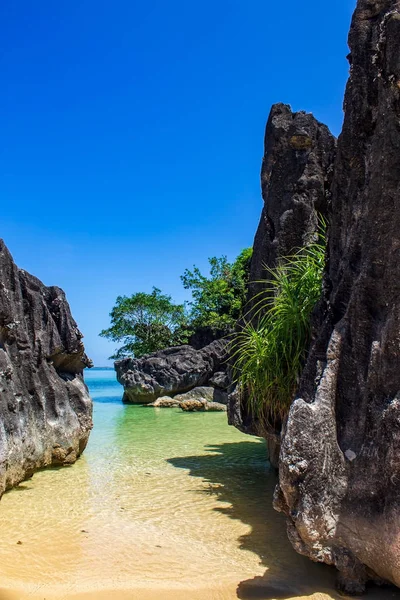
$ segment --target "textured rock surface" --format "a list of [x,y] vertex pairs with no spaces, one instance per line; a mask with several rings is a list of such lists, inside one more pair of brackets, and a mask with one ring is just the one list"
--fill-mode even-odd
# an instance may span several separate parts
[[312,114],[303,112],[293,113],[288,105],[277,104],[272,107],[266,128],[264,146],[264,155],[261,172],[261,185],[264,204],[259,225],[254,241],[249,280],[249,303],[254,305],[257,294],[263,290],[261,281],[270,279],[268,269],[275,267],[279,258],[289,255],[313,239],[318,228],[318,213],[326,217],[329,202],[335,152],[336,141],[327,127],[316,120]]
[[350,592],[362,591],[366,580],[380,578],[400,586],[400,189],[400,2],[392,0],[359,0],[353,19],[349,41],[351,49],[351,74],[346,93],[344,129],[339,140],[333,187],[326,311],[319,328],[320,334],[312,349],[297,399],[292,406],[283,441],[280,462],[280,487],[276,495],[276,506],[287,514],[289,536],[296,549],[315,560],[337,565],[340,572],[339,586]]
[[149,404],[144,405],[148,407],[165,408],[172,408],[179,407],[180,404],[179,400],[176,400],[168,396],[162,396],[153,402]]
[[223,391],[213,387],[201,386],[202,387],[197,387],[184,394],[175,395],[174,400],[181,402],[189,400],[199,400],[209,402],[215,402],[221,404],[227,405],[228,399],[228,395]]
[[[268,268],[275,267],[279,259],[291,254],[314,238],[318,229],[318,213],[326,217],[328,208],[336,145],[336,141],[326,126],[317,121],[312,115],[304,112],[293,113],[288,105],[277,104],[272,107],[266,128],[263,160],[261,174],[261,185],[264,204],[259,225],[254,242],[249,281],[248,306],[250,312],[247,318],[254,318],[254,306],[258,300],[257,296],[266,288],[260,281],[270,279]],[[229,422],[245,433],[263,436],[267,435],[262,426],[246,408],[245,399],[240,403],[239,393],[232,393],[228,410]],[[271,459],[277,454],[277,436],[268,435]]]
[[225,341],[218,340],[201,349],[197,350],[190,346],[183,346],[171,348],[137,359],[126,358],[115,363],[115,367],[118,381],[124,386],[124,402],[140,404],[147,404],[155,401],[160,396],[171,396],[189,391],[195,387],[207,385],[214,373],[220,371],[227,358],[227,345]]
[[16,485],[39,468],[53,464],[71,464],[85,448],[92,425],[92,404],[82,377],[83,368],[92,364],[84,353],[82,337],[72,316],[63,291],[56,287],[46,287],[38,279],[17,268],[3,241],[0,240],[0,495],[6,489]]
[[196,330],[191,336],[189,340],[189,345],[198,350],[201,349],[215,341],[224,338],[233,332],[229,328],[223,329],[218,329],[208,326],[203,326],[205,327],[197,328]]

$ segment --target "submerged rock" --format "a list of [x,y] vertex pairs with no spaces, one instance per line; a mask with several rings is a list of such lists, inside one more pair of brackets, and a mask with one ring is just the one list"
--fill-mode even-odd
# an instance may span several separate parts
[[92,425],[92,403],[82,377],[83,369],[93,365],[85,354],[81,334],[72,316],[64,293],[60,288],[44,286],[39,280],[16,266],[4,243],[0,239],[0,495],[7,489],[18,484],[38,469],[53,464],[72,464],[85,448]]
[[[264,204],[258,229],[254,240],[253,253],[250,270],[246,321],[256,322],[260,295],[266,288],[266,282],[271,279],[270,269],[275,267],[280,258],[286,257],[316,238],[319,225],[319,215],[326,217],[330,200],[330,192],[336,146],[336,140],[327,127],[315,119],[312,114],[301,112],[293,113],[288,105],[277,104],[272,107],[265,131],[265,148],[261,174],[262,193]],[[245,433],[266,437],[271,461],[276,467],[279,448],[279,432],[266,431],[264,426],[247,407],[246,400],[235,390],[230,396],[228,411],[229,423]]]
[[179,407],[180,403],[179,401],[172,398],[168,396],[164,396],[159,398],[153,402],[149,404],[146,404],[147,407],[170,408]]
[[226,404],[224,404],[203,398],[201,397],[194,397],[183,400],[180,403],[180,408],[185,411],[190,412],[206,411],[219,412],[226,412],[227,408]]
[[221,370],[227,358],[227,342],[223,340],[218,340],[201,349],[197,350],[190,346],[182,346],[170,348],[138,359],[128,358],[116,362],[115,367],[118,381],[124,386],[124,392],[123,401],[127,403],[144,404],[152,403],[161,396],[173,396],[177,394],[187,392],[195,387],[207,385],[213,374]]
[[276,494],[276,507],[287,514],[289,536],[296,550],[314,560],[336,565],[340,572],[339,587],[349,593],[363,592],[367,580],[390,581],[400,586],[400,261],[400,2],[396,0],[358,0],[349,36],[351,72],[345,99],[345,120],[339,143],[333,186],[325,313],[319,324],[319,335],[312,348],[300,388],[299,396],[292,406],[283,439],[280,460],[280,485]]
[[174,400],[181,402],[192,400],[198,400],[208,402],[214,402],[226,405],[228,400],[228,395],[224,392],[216,388],[210,387],[200,386],[202,387],[197,387],[188,392],[174,396]]

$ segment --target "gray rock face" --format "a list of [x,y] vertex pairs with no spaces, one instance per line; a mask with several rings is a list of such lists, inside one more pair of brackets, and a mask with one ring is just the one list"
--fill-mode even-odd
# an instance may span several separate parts
[[[277,104],[272,107],[265,131],[265,149],[261,174],[262,193],[264,204],[259,225],[254,242],[249,281],[248,306],[249,312],[245,319],[255,320],[255,306],[265,286],[261,281],[268,281],[271,277],[268,269],[274,268],[280,258],[290,255],[314,239],[318,230],[318,215],[327,216],[336,145],[336,141],[326,126],[317,121],[312,115],[304,112],[293,113],[288,105]],[[278,438],[264,431],[263,424],[258,422],[254,415],[247,410],[245,399],[241,403],[238,392],[231,394],[228,411],[229,422],[245,433],[267,437],[269,441],[271,458],[277,454],[276,442]]]
[[230,385],[230,380],[228,374],[225,372],[216,372],[211,378],[209,382],[211,386],[212,386],[217,389],[223,390],[227,390]]
[[123,401],[128,403],[145,404],[153,402],[161,396],[172,396],[189,391],[195,387],[206,385],[215,372],[220,371],[227,358],[227,343],[222,340],[218,340],[201,349],[197,350],[190,346],[183,346],[171,348],[137,359],[127,358],[116,362],[115,367],[118,381],[124,386],[124,394]]
[[265,131],[264,154],[261,172],[261,185],[264,204],[253,247],[253,253],[250,270],[248,299],[250,306],[256,302],[255,298],[263,289],[261,281],[270,279],[269,269],[274,268],[280,258],[288,256],[314,239],[318,228],[318,215],[327,216],[336,146],[336,140],[327,127],[315,119],[312,114],[303,112],[293,113],[288,105],[277,104],[272,107]]
[[189,345],[198,350],[199,350],[217,340],[219,340],[227,336],[233,332],[229,328],[221,329],[217,329],[210,326],[203,326],[205,327],[197,328],[196,330],[190,337],[189,341]]
[[0,495],[7,489],[19,483],[39,468],[54,464],[69,464],[75,461],[85,448],[92,425],[92,404],[82,377],[83,368],[93,365],[85,354],[81,335],[72,317],[63,291],[56,287],[46,287],[38,279],[17,268],[3,241],[0,240]]
[[345,99],[345,122],[339,141],[333,188],[326,305],[319,324],[319,335],[313,347],[305,370],[298,397],[291,409],[283,441],[280,459],[280,486],[276,495],[276,506],[287,514],[289,536],[296,549],[314,560],[336,565],[340,572],[339,586],[347,592],[361,592],[368,579],[382,579],[400,585],[400,245],[400,0],[359,0],[353,19],[349,38],[351,71]]

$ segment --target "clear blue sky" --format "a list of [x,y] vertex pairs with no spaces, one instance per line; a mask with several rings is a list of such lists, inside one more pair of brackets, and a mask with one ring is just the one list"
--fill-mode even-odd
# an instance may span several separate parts
[[19,266],[35,274],[47,284],[63,287],[85,338],[88,353],[100,367],[115,348],[96,334],[109,323],[108,314],[117,295],[150,290],[154,284],[180,301],[187,297],[178,276],[194,264],[206,269],[208,256],[226,254],[231,259],[252,242],[261,210],[259,175],[265,123],[272,103],[282,101],[312,112],[338,135],[341,126],[343,93],[347,74],[347,33],[355,0],[337,0],[328,4],[320,0],[273,2],[266,0],[204,0],[198,3],[185,0],[77,0],[2,2],[0,48],[2,91],[0,98],[1,139],[0,182],[2,199],[0,236],[4,238]]

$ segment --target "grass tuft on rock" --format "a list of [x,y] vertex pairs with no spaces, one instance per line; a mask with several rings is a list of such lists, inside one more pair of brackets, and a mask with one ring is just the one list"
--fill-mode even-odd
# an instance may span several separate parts
[[244,324],[232,342],[232,358],[234,379],[246,401],[247,410],[272,429],[285,418],[294,397],[309,346],[311,329],[311,314],[321,295],[322,283],[325,259],[325,236],[320,233],[320,239],[281,261],[275,269],[270,269],[270,280],[264,282],[266,287],[256,298],[256,314],[251,316],[251,321]]

